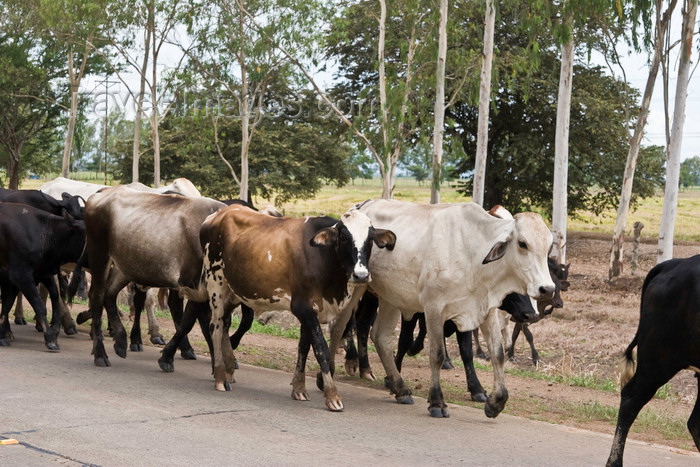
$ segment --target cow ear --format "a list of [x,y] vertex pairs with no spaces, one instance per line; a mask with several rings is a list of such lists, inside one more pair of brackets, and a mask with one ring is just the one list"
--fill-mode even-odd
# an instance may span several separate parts
[[338,231],[334,228],[330,227],[331,228],[325,228],[316,233],[310,240],[310,245],[314,247],[328,247],[332,246],[336,243],[338,235]]
[[75,222],[75,218],[64,208],[65,209],[62,209],[63,218],[67,220],[69,224],[74,224]]
[[374,229],[374,243],[380,248],[386,248],[389,250],[393,250],[396,240],[396,235],[392,231],[384,229]]
[[500,241],[495,244],[491,249],[484,259],[483,258],[482,264],[486,264],[490,262],[495,261],[503,257],[505,253],[508,246],[509,242],[505,241]]

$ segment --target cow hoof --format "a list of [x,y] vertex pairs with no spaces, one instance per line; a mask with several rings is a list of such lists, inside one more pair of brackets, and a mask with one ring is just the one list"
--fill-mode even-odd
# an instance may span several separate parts
[[118,356],[122,358],[126,358],[127,354],[125,346],[119,346],[116,344],[115,343],[114,348],[115,352]]
[[130,346],[130,351],[135,352],[143,352],[143,346],[142,344],[138,344],[132,343]]
[[371,370],[371,369],[367,370],[361,370],[360,378],[368,380],[372,381],[376,380],[376,378],[373,374]]
[[329,410],[333,412],[341,412],[345,409],[342,403],[343,402],[338,399],[339,400],[326,400],[326,405]]
[[4,347],[12,345],[11,344],[9,339],[3,338],[4,339],[0,339],[0,347]]
[[480,393],[476,394],[472,394],[471,397],[472,401],[483,403],[487,402],[487,397],[485,393]]
[[486,404],[484,408],[485,415],[489,418],[496,418],[500,413],[502,409],[501,410],[493,408],[488,404]]
[[234,364],[234,369],[237,370],[239,369],[239,365],[237,361]]
[[15,318],[15,319],[14,323],[17,325],[27,325],[27,322],[25,318]]
[[396,396],[396,401],[400,404],[406,405],[410,405],[414,404],[414,402],[411,395],[409,393],[408,395]]
[[91,315],[90,311],[84,311],[80,313],[79,313],[76,319],[77,324],[82,324],[91,319]]
[[450,361],[446,360],[445,360],[442,365],[441,369],[444,370],[453,370],[454,368],[454,367]]
[[52,352],[56,352],[60,351],[60,349],[57,343],[53,342],[49,342],[45,344],[48,350]]
[[226,381],[222,382],[218,381],[220,382],[215,382],[215,388],[216,390],[221,392],[230,391],[231,389],[230,383]]
[[308,401],[311,399],[306,391],[297,391],[293,390],[291,396],[293,400],[304,401]]
[[196,360],[197,358],[195,354],[193,349],[190,349],[186,351],[181,351],[181,356],[183,359],[190,360]]
[[158,360],[159,365],[162,371],[167,372],[169,373],[174,372],[174,365],[172,361],[170,361],[166,360],[162,358]]
[[150,341],[151,341],[152,344],[157,345],[166,345],[166,344],[162,336],[157,336],[155,337],[151,337]]
[[344,365],[346,373],[350,376],[355,376],[359,367],[357,360],[346,360]]
[[436,418],[449,418],[450,416],[448,411],[447,408],[434,407],[430,407],[429,409],[430,415],[431,417]]
[[65,335],[70,336],[79,334],[78,333],[77,328],[73,325],[66,328],[64,330]]
[[37,332],[42,333],[43,333],[43,327],[40,322],[38,322],[35,324],[35,328]]
[[95,366],[102,367],[109,367],[112,365],[109,361],[108,357],[98,357],[100,358],[95,358],[94,361]]

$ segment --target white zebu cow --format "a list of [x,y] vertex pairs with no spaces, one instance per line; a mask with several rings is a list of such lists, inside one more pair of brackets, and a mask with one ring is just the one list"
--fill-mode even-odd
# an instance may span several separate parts
[[499,313],[491,313],[510,292],[525,293],[536,300],[551,297],[555,289],[547,265],[547,256],[552,243],[552,234],[538,214],[522,213],[512,218],[494,217],[474,203],[422,205],[392,200],[369,200],[359,206],[377,228],[393,230],[398,239],[391,255],[377,249],[370,259],[369,267],[372,278],[370,287],[379,298],[379,311],[371,333],[387,375],[386,385],[400,403],[412,403],[411,392],[405,385],[394,362],[392,340],[399,314],[408,320],[417,312],[424,312],[430,345],[431,386],[429,394],[429,412],[434,417],[449,417],[440,386],[440,369],[444,359],[443,330],[445,321],[452,320],[460,332],[470,331],[480,327],[491,344],[495,386],[486,403],[485,414],[494,418],[503,408],[508,396],[504,383],[503,367],[505,358],[501,340]]
[[[81,196],[85,202],[94,194],[108,185],[79,181],[62,177],[58,177],[42,185],[39,190],[61,201],[63,193]],[[122,185],[137,191],[163,194],[167,192],[178,193],[186,197],[197,198],[202,196],[194,184],[186,178],[177,178],[170,184],[157,188],[153,188],[138,182]],[[159,345],[166,345],[161,333],[155,316],[153,304],[157,301],[154,297],[155,291],[149,289],[144,292],[151,296],[149,301],[146,296],[134,299],[141,304],[137,307],[146,307],[149,332],[151,343]],[[141,340],[138,316],[134,320],[135,325],[132,330],[130,347],[132,351],[139,351],[143,349]],[[78,318],[80,324],[88,318],[86,313]],[[140,311],[137,310],[135,315],[140,315]],[[135,292],[144,293],[143,289]],[[134,291],[130,291],[132,299]]]

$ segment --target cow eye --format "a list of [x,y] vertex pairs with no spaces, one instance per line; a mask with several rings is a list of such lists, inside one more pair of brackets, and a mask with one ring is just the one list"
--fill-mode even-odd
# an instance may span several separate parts
[[518,241],[518,246],[523,249],[526,250],[528,249],[527,243],[521,240]]

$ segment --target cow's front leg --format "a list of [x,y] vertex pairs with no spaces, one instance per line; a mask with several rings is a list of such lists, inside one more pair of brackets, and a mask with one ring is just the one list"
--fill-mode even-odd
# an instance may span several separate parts
[[291,394],[292,399],[302,401],[307,401],[311,398],[306,390],[305,381],[305,367],[307,358],[311,343],[309,337],[307,329],[305,326],[301,326],[300,333],[300,337],[298,345],[298,350],[297,361],[295,371],[291,385],[293,386],[292,395]]
[[132,327],[130,335],[130,351],[135,352],[139,352],[143,351],[143,344],[141,334],[140,320],[142,312],[145,306],[147,292],[132,284],[128,289],[131,294],[132,307],[130,317],[133,317]]
[[486,392],[480,382],[476,373],[473,360],[474,360],[474,354],[472,346],[472,331],[466,331],[464,332],[456,331],[456,337],[458,344],[461,358],[463,362],[466,376],[467,386],[473,401],[482,402],[487,402]]
[[431,384],[428,398],[430,415],[435,418],[447,418],[449,415],[440,384],[440,374],[445,358],[444,333],[444,323],[439,312],[426,310],[425,316],[426,324],[426,330],[429,337],[429,357],[431,372]]
[[396,325],[400,315],[400,311],[388,303],[380,299],[379,302],[379,310],[374,325],[371,330],[370,336],[376,347],[381,361],[386,373],[385,385],[396,398],[397,402],[404,404],[413,404],[413,400],[411,396],[411,391],[406,386],[395,363],[393,352],[393,336]]
[[0,314],[0,346],[9,346],[11,341],[14,340],[9,321],[9,312],[18,294],[18,289],[12,284],[2,285],[0,293],[0,301],[2,308]]
[[305,300],[299,299],[292,299],[291,312],[299,319],[302,328],[306,328],[307,333],[316,358],[321,369],[326,406],[332,411],[342,411],[344,408],[333,379],[331,368],[331,359],[328,345],[325,340],[321,327],[316,314],[313,309]]
[[487,343],[494,372],[494,390],[489,394],[484,410],[487,417],[494,418],[504,409],[508,396],[508,392],[505,385],[504,369],[505,359],[505,353],[501,337],[501,326],[499,314],[497,309],[492,309],[487,315],[486,319],[481,327],[482,332]]
[[[335,356],[342,340],[345,329],[357,307],[359,301],[363,294],[363,290],[356,290],[353,294],[350,300],[335,318],[330,327],[330,346],[329,350],[330,362],[330,374],[334,376],[335,370]],[[317,373],[317,386],[321,391],[324,388],[323,383],[322,373]]]
[[34,279],[33,272],[27,269],[11,269],[9,276],[11,282],[17,286],[27,299],[35,312],[37,325],[41,325],[43,331],[46,347],[51,351],[60,351],[59,347],[57,343],[57,334],[49,325],[47,318],[47,312],[45,304],[41,299]]

